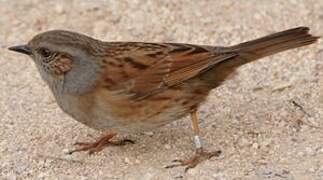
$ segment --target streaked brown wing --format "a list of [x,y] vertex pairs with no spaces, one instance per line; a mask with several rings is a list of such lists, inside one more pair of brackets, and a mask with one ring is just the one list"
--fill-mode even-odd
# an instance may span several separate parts
[[116,89],[124,91],[134,99],[142,99],[152,94],[168,88],[168,87],[176,85],[184,81],[192,78],[216,64],[222,61],[236,56],[237,54],[233,52],[222,52],[224,53],[210,51],[209,48],[195,45],[183,44],[160,44],[140,43],[147,48],[137,48],[138,44],[134,44],[136,48],[128,48],[133,50],[132,51],[124,52],[121,57],[121,61],[131,64],[131,69],[122,69],[127,72],[133,72],[128,79],[118,79],[120,83],[116,86],[114,86]]

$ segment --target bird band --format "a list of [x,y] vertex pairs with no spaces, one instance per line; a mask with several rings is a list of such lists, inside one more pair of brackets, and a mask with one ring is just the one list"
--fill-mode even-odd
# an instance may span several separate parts
[[194,136],[194,141],[196,148],[197,149],[202,148],[202,142],[199,136],[197,135]]

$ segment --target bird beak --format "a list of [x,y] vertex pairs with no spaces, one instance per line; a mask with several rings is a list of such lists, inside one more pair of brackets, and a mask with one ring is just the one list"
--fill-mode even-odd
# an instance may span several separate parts
[[32,53],[32,52],[31,48],[27,45],[19,45],[17,46],[13,46],[8,48],[9,50],[21,53],[28,55],[31,55]]

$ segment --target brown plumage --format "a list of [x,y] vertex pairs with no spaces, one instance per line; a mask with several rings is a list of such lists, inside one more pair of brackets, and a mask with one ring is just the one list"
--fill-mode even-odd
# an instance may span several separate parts
[[81,143],[82,147],[72,152],[87,150],[91,152],[99,151],[107,143],[112,143],[111,139],[116,133],[125,132],[135,132],[149,130],[164,125],[187,115],[191,114],[194,126],[195,140],[197,148],[197,155],[188,161],[180,161],[181,165],[192,167],[204,160],[218,154],[220,152],[210,153],[203,151],[199,136],[196,112],[199,106],[206,98],[210,91],[218,86],[230,76],[240,66],[258,59],[267,56],[287,50],[311,44],[317,41],[318,37],[308,34],[309,28],[305,27],[300,27],[277,33],[230,47],[220,47],[173,43],[114,42],[104,42],[73,32],[57,30],[45,32],[34,37],[27,45],[13,47],[9,49],[30,55],[36,64],[42,77],[48,84],[62,110],[77,120],[93,128],[111,132],[94,143]]

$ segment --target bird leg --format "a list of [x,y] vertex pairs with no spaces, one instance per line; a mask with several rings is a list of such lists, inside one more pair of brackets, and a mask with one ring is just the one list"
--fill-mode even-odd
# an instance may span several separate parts
[[198,118],[197,111],[193,111],[191,114],[192,125],[194,133],[194,141],[196,150],[194,156],[186,160],[174,160],[173,163],[177,163],[165,167],[167,168],[171,168],[181,166],[186,166],[185,171],[186,173],[189,169],[193,168],[200,163],[211,158],[215,156],[219,156],[221,153],[221,151],[217,150],[219,151],[209,152],[204,150],[202,146],[202,142],[199,135],[200,133],[200,131],[198,123]]
[[90,154],[92,154],[96,152],[99,152],[109,145],[119,146],[124,145],[128,143],[130,143],[134,144],[134,141],[133,141],[129,139],[125,139],[117,141],[111,141],[111,140],[115,135],[116,137],[116,133],[107,133],[98,138],[99,139],[94,142],[77,142],[73,144],[80,147],[68,152],[68,154],[72,154],[75,152],[86,151]]

